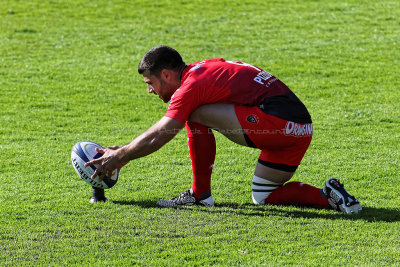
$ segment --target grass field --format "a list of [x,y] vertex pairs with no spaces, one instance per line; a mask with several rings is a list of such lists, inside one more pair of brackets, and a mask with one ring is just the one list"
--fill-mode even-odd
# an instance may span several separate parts
[[[150,266],[265,265],[350,265],[373,266],[400,265],[399,153],[400,127],[400,2],[396,0],[368,1],[316,1],[263,1],[259,0],[221,1],[202,0],[114,1],[31,1],[1,0],[0,8],[0,265],[20,266],[25,265],[146,265]],[[159,199],[173,197],[191,186],[190,162],[184,131],[157,153],[132,162],[122,169],[117,186],[105,192],[110,202],[90,205],[91,188],[77,176],[70,162],[70,150],[77,141],[89,140],[105,145],[123,145],[144,131],[165,114],[166,106],[158,98],[148,94],[141,76],[137,74],[137,64],[147,50],[158,44],[169,45],[179,50],[187,63],[207,58],[219,57],[247,62],[268,70],[287,84],[305,103],[313,118],[315,135],[311,146],[293,179],[321,187],[327,178],[338,177],[365,207],[360,215],[349,216],[330,210],[275,206],[252,206],[250,182],[259,151],[235,145],[216,133],[217,153],[212,184],[216,208],[199,208],[159,209],[154,203]]]

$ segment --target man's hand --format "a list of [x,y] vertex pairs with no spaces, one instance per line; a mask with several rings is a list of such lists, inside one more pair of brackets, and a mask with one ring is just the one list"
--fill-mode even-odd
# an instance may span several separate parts
[[120,169],[131,160],[146,156],[156,151],[173,138],[184,126],[184,124],[174,119],[168,117],[164,117],[145,132],[136,138],[130,143],[122,147],[115,146],[102,149],[96,149],[97,152],[103,154],[103,156],[99,158],[86,163],[85,166],[90,166],[96,164],[100,165],[92,176],[93,180],[97,175],[101,173],[99,180],[102,181],[105,176],[111,177],[111,173],[116,169]]
[[121,162],[122,155],[122,151],[119,146],[113,146],[111,147],[107,147],[103,149],[96,148],[96,152],[103,154],[103,156],[97,159],[90,161],[85,164],[85,167],[90,166],[95,164],[99,164],[101,166],[99,166],[91,177],[93,179],[98,175],[100,174],[99,178],[99,182],[103,180],[105,176],[111,177],[114,170],[122,168],[126,163]]

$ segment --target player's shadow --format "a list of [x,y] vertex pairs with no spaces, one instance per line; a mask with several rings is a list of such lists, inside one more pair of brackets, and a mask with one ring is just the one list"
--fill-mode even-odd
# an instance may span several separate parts
[[[395,222],[400,221],[400,210],[384,208],[364,207],[362,211],[358,214],[346,214],[341,212],[337,212],[329,210],[325,210],[318,208],[307,207],[307,208],[292,206],[274,206],[270,205],[260,206],[256,206],[252,204],[244,204],[242,205],[234,203],[220,203],[214,207],[201,207],[197,206],[185,207],[180,207],[177,209],[192,209],[198,211],[211,213],[244,216],[257,216],[261,217],[276,216],[296,218],[320,218],[332,220],[342,219],[351,220],[362,220],[370,222]],[[119,205],[126,205],[139,206],[143,208],[160,208],[154,200],[138,201],[133,200],[131,201],[112,201],[112,203]]]
[[270,205],[260,206],[256,206],[252,204],[247,204],[241,205],[230,203],[222,203],[217,206],[222,208],[219,212],[224,212],[235,213],[239,215],[256,216],[280,216],[296,218],[321,218],[333,220],[341,219],[352,220],[362,220],[370,222],[395,222],[400,221],[400,210],[384,208],[364,207],[362,211],[358,214],[348,214],[331,210],[327,210],[322,208],[308,207],[284,206],[274,206]]
[[157,202],[152,200],[144,201],[137,201],[134,200],[130,201],[110,201],[113,203],[118,205],[122,205],[139,206],[145,208],[159,208],[159,206],[155,203]]

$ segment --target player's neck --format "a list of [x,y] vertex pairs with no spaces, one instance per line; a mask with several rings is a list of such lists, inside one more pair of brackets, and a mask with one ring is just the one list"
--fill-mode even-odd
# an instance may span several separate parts
[[180,79],[179,77],[180,81],[182,80],[182,75],[185,68],[186,70],[187,65],[185,64],[183,64],[179,70],[179,75]]

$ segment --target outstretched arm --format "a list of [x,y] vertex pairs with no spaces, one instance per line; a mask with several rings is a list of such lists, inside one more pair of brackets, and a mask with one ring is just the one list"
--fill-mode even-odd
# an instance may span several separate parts
[[98,152],[103,154],[103,156],[99,158],[86,163],[85,166],[89,166],[95,164],[101,165],[95,172],[92,177],[92,178],[96,177],[101,172],[100,181],[104,178],[105,175],[111,174],[114,170],[123,166],[131,160],[146,156],[156,151],[173,138],[184,126],[184,124],[174,119],[168,117],[164,117],[145,132],[126,145],[115,149],[110,148],[98,149]]

